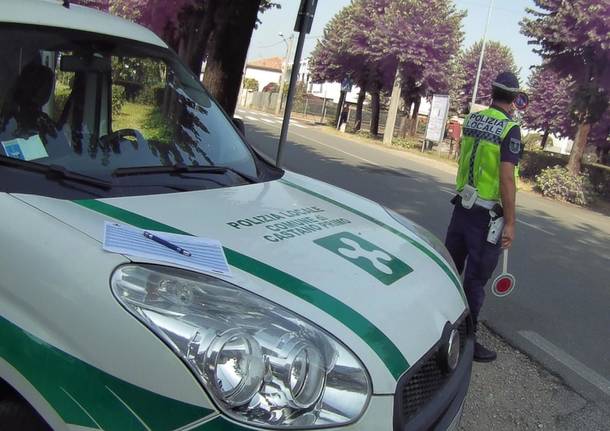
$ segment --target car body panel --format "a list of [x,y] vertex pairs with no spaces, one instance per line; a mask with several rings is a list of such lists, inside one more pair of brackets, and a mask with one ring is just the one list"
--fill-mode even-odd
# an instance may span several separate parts
[[[453,323],[463,314],[465,306],[459,289],[433,259],[405,239],[359,215],[365,214],[384,223],[395,223],[394,227],[420,244],[421,240],[397,223],[378,205],[330,186],[315,183],[294,174],[288,174],[286,180],[223,189],[160,195],[108,199],[100,201],[107,208],[117,208],[124,212],[116,218],[74,202],[21,194],[16,197],[82,232],[99,242],[103,241],[103,223],[108,219],[138,226],[137,216],[184,233],[219,240],[226,248],[233,273],[227,280],[295,311],[333,333],[363,360],[372,377],[374,393],[389,394],[394,392],[397,378],[435,344],[447,322]],[[374,277],[360,265],[326,248],[319,241],[338,235],[351,235],[353,239],[362,239],[406,264],[412,271],[388,285]],[[265,237],[288,225],[282,223],[304,221],[312,230],[301,235],[275,242]],[[319,195],[332,196],[337,205],[297,189],[293,186],[315,189]],[[293,278],[283,284],[272,281],[266,274],[275,271]],[[405,358],[401,365],[394,356],[397,351]],[[150,262],[138,257],[130,257],[131,261]],[[360,261],[365,263],[370,256],[359,256]],[[286,237],[289,232],[285,229],[278,232]],[[304,283],[297,289],[293,289],[295,283]],[[242,256],[252,259],[242,263]],[[366,334],[367,328],[378,332]]]
[[124,19],[104,13],[90,8],[71,4],[69,8],[64,7],[60,0],[0,0],[1,22],[29,25],[37,25],[76,30],[124,38],[154,45],[163,48],[167,48],[166,44],[156,35],[144,27]]
[[[198,382],[165,344],[118,305],[109,289],[109,277],[115,266],[128,262],[123,256],[100,252],[99,244],[71,227],[6,194],[0,194],[0,209],[4,220],[11,220],[0,227],[0,236],[5,244],[14,244],[14,247],[3,247],[0,256],[0,334],[3,343],[0,347],[0,356],[37,389],[64,419],[74,417],[76,409],[65,392],[100,397],[114,384],[128,389],[130,398],[137,399],[148,396],[173,400],[177,409],[192,407],[208,414],[213,408]],[[92,400],[99,409],[106,404]]]
[[[372,383],[372,396],[361,418],[341,430],[392,430],[395,388],[400,377],[438,343],[447,323],[455,324],[467,308],[459,277],[445,258],[376,203],[330,185],[286,171],[282,179],[239,186],[187,192],[100,199],[68,200],[30,194],[0,193],[0,237],[5,245],[0,253],[0,375],[56,430],[236,430],[260,429],[239,424],[221,414],[191,370],[150,329],[121,306],[111,292],[110,279],[115,268],[128,263],[169,264],[165,262],[103,251],[104,222],[111,221],[158,231],[187,234],[221,241],[233,274],[229,276],[215,276],[276,303],[312,322],[344,344],[364,365]],[[146,28],[81,6],[63,7],[59,0],[0,0],[0,21],[13,25],[38,25],[108,35],[153,45],[167,53],[165,43]],[[60,186],[71,187],[69,179]]]

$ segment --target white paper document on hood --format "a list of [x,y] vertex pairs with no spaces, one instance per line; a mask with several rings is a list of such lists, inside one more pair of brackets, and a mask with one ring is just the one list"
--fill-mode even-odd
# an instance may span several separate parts
[[103,250],[135,257],[140,257],[173,264],[179,266],[204,272],[230,276],[231,272],[222,246],[219,241],[186,235],[174,234],[149,230],[145,230],[134,227],[106,221],[104,227]]

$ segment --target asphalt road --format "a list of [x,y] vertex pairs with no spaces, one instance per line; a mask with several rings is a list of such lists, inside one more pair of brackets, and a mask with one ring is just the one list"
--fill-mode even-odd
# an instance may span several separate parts
[[[598,213],[548,200],[531,193],[521,192],[518,197],[518,213],[517,238],[510,253],[509,269],[517,278],[517,290],[507,298],[499,299],[489,294],[481,316],[489,327],[551,372],[557,374],[571,387],[587,399],[610,411],[610,218]],[[298,121],[292,121],[283,160],[285,168],[338,186],[376,201],[412,219],[443,239],[453,209],[449,202],[453,192],[455,175],[454,168],[444,163],[376,145],[355,142],[336,133]],[[237,115],[245,121],[248,141],[267,156],[275,157],[281,124],[280,118],[254,111],[238,111]]]

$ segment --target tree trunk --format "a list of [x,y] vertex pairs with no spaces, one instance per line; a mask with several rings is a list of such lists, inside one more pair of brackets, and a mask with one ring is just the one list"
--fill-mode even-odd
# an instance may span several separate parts
[[421,99],[422,98],[418,97],[414,100],[413,107],[413,112],[411,117],[411,121],[409,133],[409,136],[413,137],[416,135],[417,129],[419,111],[421,103]]
[[366,85],[361,85],[360,91],[357,102],[355,117],[355,130],[358,131],[361,129],[363,109],[363,105],[365,100],[366,94]]
[[371,117],[371,122],[369,132],[374,136],[378,135],[379,128],[380,106],[380,84],[377,82],[373,82],[371,90],[371,108],[372,112]]
[[214,22],[216,26],[212,37],[208,43],[208,58],[203,82],[206,87],[229,115],[233,116],[237,101],[243,70],[245,64],[248,48],[256,21],[261,0],[212,0],[216,5]]
[[207,54],[207,45],[216,26],[214,21],[216,8],[219,3],[216,1],[206,1],[187,8],[182,12],[179,20],[180,24],[180,28],[178,31],[180,41],[180,45],[184,44],[184,49],[179,54],[180,57],[198,77],[200,76],[203,62]]
[[591,129],[591,124],[587,123],[580,123],[579,125],[571,152],[567,168],[572,174],[577,175],[580,173],[582,160],[587,142],[589,133]]
[[550,132],[550,130],[548,127],[544,132],[541,142],[541,148],[544,150],[546,146]]

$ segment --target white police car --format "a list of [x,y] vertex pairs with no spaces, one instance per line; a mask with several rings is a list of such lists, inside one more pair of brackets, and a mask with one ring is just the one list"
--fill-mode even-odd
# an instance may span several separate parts
[[[161,430],[332,429],[361,430],[456,429],[469,383],[473,340],[460,281],[443,246],[420,227],[377,204],[337,188],[269,165],[243,141],[242,133],[160,39],[142,27],[89,9],[46,0],[0,0],[0,241],[0,430]],[[107,245],[110,228],[118,230],[114,252]]]

